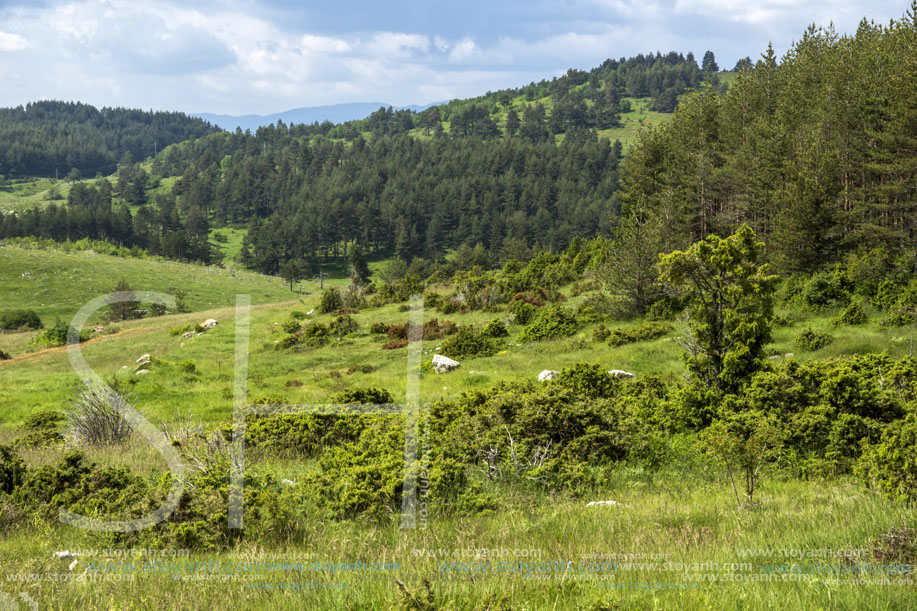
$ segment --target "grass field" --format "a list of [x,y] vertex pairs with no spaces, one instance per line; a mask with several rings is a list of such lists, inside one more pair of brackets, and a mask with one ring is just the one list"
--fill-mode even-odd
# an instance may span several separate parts
[[[721,471],[686,448],[680,462],[654,474],[623,468],[613,473],[603,500],[615,500],[619,505],[586,507],[587,500],[537,498],[509,486],[500,490],[501,510],[486,517],[435,517],[415,530],[363,522],[326,522],[305,518],[296,524],[287,544],[269,549],[243,542],[225,553],[186,553],[181,550],[114,550],[86,532],[66,526],[53,527],[39,537],[13,531],[0,539],[5,577],[0,592],[26,593],[46,609],[92,608],[372,609],[476,610],[493,609],[771,609],[907,609],[913,601],[913,582],[900,576],[856,575],[850,568],[890,543],[883,535],[914,516],[906,508],[879,499],[845,480],[802,482],[769,477],[761,490],[758,508],[738,510]],[[64,549],[81,551],[75,566],[52,555]],[[276,463],[260,467],[277,472]]]
[[[427,610],[656,609],[905,609],[913,603],[913,580],[896,575],[857,574],[850,569],[862,561],[874,569],[890,528],[914,520],[913,509],[882,499],[848,478],[801,481],[779,471],[765,471],[755,506],[739,509],[721,466],[700,452],[692,437],[674,437],[674,460],[658,472],[623,463],[609,471],[599,493],[579,498],[534,493],[522,482],[493,485],[499,509],[474,515],[434,513],[416,529],[400,529],[396,520],[322,520],[304,511],[276,535],[283,544],[265,545],[242,541],[230,550],[170,556],[171,550],[123,550],[102,536],[57,523],[0,530],[0,597],[27,595],[43,608],[423,609]],[[355,313],[360,330],[321,349],[276,350],[291,312],[317,310],[319,291],[310,280],[306,294],[292,293],[280,279],[218,269],[78,253],[0,248],[0,269],[6,277],[0,307],[43,307],[42,315],[69,316],[82,302],[108,289],[125,269],[133,269],[136,289],[167,290],[177,283],[191,293],[194,312],[117,323],[118,332],[88,341],[82,350],[93,369],[107,380],[118,378],[134,406],[152,422],[170,429],[186,418],[208,429],[232,417],[235,294],[252,294],[247,397],[287,403],[320,403],[347,387],[386,387],[399,402],[406,393],[407,349],[382,350],[380,336],[368,332],[374,322],[405,323],[408,316],[397,303]],[[543,369],[561,369],[583,360],[645,376],[653,371],[678,378],[684,374],[677,324],[661,339],[615,347],[592,340],[593,325],[585,325],[572,337],[520,345],[520,325],[511,325],[504,353],[462,361],[461,367],[448,375],[421,374],[421,404],[454,398],[464,391],[489,387],[500,380],[533,379]],[[0,444],[20,437],[23,420],[40,409],[63,409],[79,384],[64,347],[29,353],[28,334],[0,334],[0,346],[15,357],[0,364]],[[884,350],[898,357],[909,353],[911,328],[881,328],[880,313],[866,306],[868,325],[835,326],[836,308],[813,315],[783,308],[780,313],[792,323],[775,329],[771,352],[801,360]],[[137,436],[121,445],[85,450],[97,464],[162,475],[168,468],[156,450]],[[252,466],[253,472],[289,479],[289,494],[303,493],[303,474],[318,468],[316,462],[267,456]],[[800,351],[794,339],[805,325],[833,334],[834,342],[817,352]],[[58,462],[65,450],[52,446],[20,452],[31,468]],[[218,327],[189,340],[170,333],[171,328],[217,318]],[[466,324],[488,322],[502,313],[439,314],[428,310],[424,315]],[[332,286],[344,284],[344,264],[325,266]],[[135,376],[136,358],[151,353],[150,375]],[[75,566],[52,555],[66,549],[82,551]],[[423,342],[424,360],[430,360],[439,342]],[[563,305],[574,309],[586,294],[568,298]],[[866,550],[858,562],[845,559],[853,550]],[[586,506],[592,500],[614,500],[618,505]],[[635,325],[635,321],[606,323],[611,329]],[[22,265],[31,265],[30,279],[22,279]],[[312,314],[326,323],[333,316]],[[77,272],[92,280],[76,282]]]

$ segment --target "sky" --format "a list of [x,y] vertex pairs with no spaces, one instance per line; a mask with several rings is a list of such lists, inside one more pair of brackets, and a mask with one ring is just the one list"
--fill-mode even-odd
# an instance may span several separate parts
[[15,106],[41,99],[75,100],[101,106],[234,114],[268,114],[299,107],[354,102],[383,102],[396,105],[425,104],[520,85],[561,74],[569,68],[590,69],[606,59],[660,51],[693,52],[698,59],[712,49],[721,68],[732,68],[741,57],[758,58],[770,41],[781,56],[810,24],[833,25],[839,33],[853,33],[862,17],[882,24],[901,17],[910,4],[907,0],[751,0],[447,0],[424,2],[338,0],[319,2],[287,0],[208,0],[200,3],[159,1],[150,4],[127,0],[81,0],[74,2],[0,0],[0,106]]

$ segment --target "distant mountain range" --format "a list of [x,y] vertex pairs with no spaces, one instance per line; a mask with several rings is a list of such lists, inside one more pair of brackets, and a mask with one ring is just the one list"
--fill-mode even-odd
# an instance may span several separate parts
[[[334,123],[338,123],[365,118],[381,107],[388,107],[392,105],[381,102],[358,102],[323,106],[303,107],[263,116],[254,114],[236,116],[207,113],[191,114],[190,116],[197,117],[229,131],[235,131],[236,127],[240,127],[243,131],[248,129],[254,131],[259,127],[277,123],[278,119],[287,124],[294,124],[330,121]],[[436,102],[425,105],[413,105],[393,108],[398,109],[407,109],[418,112],[442,102]]]

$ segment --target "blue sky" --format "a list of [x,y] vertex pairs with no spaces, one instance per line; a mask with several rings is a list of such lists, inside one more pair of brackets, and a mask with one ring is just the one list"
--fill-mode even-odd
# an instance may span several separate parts
[[693,52],[699,59],[707,49],[713,50],[721,67],[731,68],[741,56],[757,57],[770,41],[782,55],[808,24],[827,25],[832,21],[840,33],[852,33],[863,16],[882,24],[901,17],[908,5],[907,1],[734,0],[508,0],[473,0],[433,2],[364,2],[353,0],[298,2],[291,0],[211,0],[203,3],[159,2],[150,5],[126,0],[77,0],[70,2],[0,0],[0,106],[17,105],[44,98],[78,100],[98,105],[237,114],[267,114],[292,108],[348,102],[379,101],[403,106],[469,96],[557,75],[572,67],[589,69],[606,59],[658,51]]

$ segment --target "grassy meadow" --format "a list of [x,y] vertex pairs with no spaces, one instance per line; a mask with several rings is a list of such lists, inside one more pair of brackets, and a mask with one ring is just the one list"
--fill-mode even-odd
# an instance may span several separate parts
[[[434,513],[416,529],[399,529],[397,520],[326,520],[306,514],[285,526],[273,547],[241,540],[232,549],[172,557],[153,550],[123,550],[102,536],[61,524],[8,528],[4,506],[0,510],[0,594],[36,601],[41,609],[107,608],[370,609],[740,609],[784,607],[795,609],[904,609],[913,604],[913,581],[894,576],[856,574],[849,554],[866,553],[865,562],[890,541],[890,530],[913,519],[913,510],[875,495],[847,477],[801,481],[778,471],[766,471],[755,506],[739,509],[722,467],[700,452],[690,438],[675,439],[676,461],[655,472],[624,463],[609,471],[600,495],[593,499],[533,494],[522,485],[498,483],[491,488],[499,508],[474,515]],[[193,312],[116,323],[114,332],[83,344],[82,350],[92,368],[106,380],[117,380],[131,402],[149,421],[170,431],[189,424],[208,430],[232,418],[235,294],[252,295],[248,390],[250,401],[318,403],[349,387],[383,387],[399,402],[406,392],[407,349],[382,350],[386,336],[369,332],[374,323],[404,324],[409,314],[397,303],[354,313],[359,330],[320,349],[276,350],[283,324],[295,310],[329,323],[334,316],[317,314],[320,295],[316,282],[307,281],[302,296],[280,280],[247,272],[93,254],[0,247],[0,309],[34,307],[48,324],[57,315],[66,321],[84,302],[109,290],[124,276],[136,290],[186,290]],[[584,325],[574,336],[524,345],[519,341],[522,325],[509,325],[504,350],[492,357],[467,359],[451,374],[422,373],[421,403],[426,404],[507,380],[534,379],[542,369],[563,369],[583,360],[643,376],[654,372],[677,378],[685,375],[677,323],[659,339],[615,347],[593,340],[594,325]],[[64,409],[79,384],[64,347],[37,349],[27,342],[35,333],[0,334],[0,347],[14,358],[0,362],[0,444],[16,441],[27,418],[39,410]],[[879,313],[865,306],[871,321],[858,327],[834,325],[838,308],[812,315],[785,308],[771,347],[776,358],[806,359],[885,351],[896,357],[910,353],[910,328],[881,328]],[[136,436],[119,445],[86,449],[86,456],[97,464],[161,476],[168,467],[155,449]],[[252,471],[287,480],[293,495],[306,485],[303,475],[321,468],[316,461],[253,455]],[[798,349],[794,337],[807,325],[835,336],[832,344],[813,353]],[[65,447],[24,448],[20,453],[31,469],[59,462]],[[444,315],[428,309],[423,317],[481,325],[504,315],[480,311]],[[171,331],[214,317],[219,326],[191,339]],[[153,356],[149,375],[137,376],[135,361],[144,353]],[[344,286],[343,265],[327,265],[331,285]],[[80,550],[76,565],[52,555],[60,550]],[[573,296],[567,286],[565,306],[574,309],[589,293]],[[438,340],[423,342],[424,361],[437,352]],[[630,322],[606,323],[610,330],[635,326]],[[589,500],[614,500],[617,504],[586,506]],[[441,285],[428,289],[446,294],[453,287]]]

